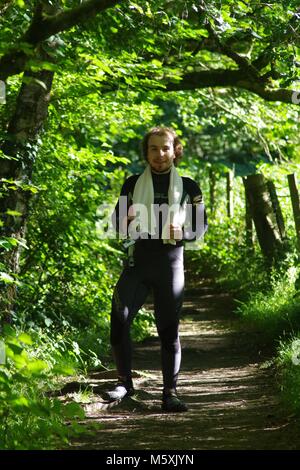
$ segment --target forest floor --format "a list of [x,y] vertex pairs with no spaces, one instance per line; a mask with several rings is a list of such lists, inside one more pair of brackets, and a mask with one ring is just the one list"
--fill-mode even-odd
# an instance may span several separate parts
[[[280,401],[274,368],[270,365],[271,350],[264,344],[261,334],[250,330],[233,312],[234,302],[230,295],[221,291],[212,280],[202,280],[195,286],[187,285],[181,325],[182,361],[178,392],[190,408],[188,412],[169,414],[161,411],[161,396],[160,345],[156,335],[134,346],[134,382],[137,395],[111,407],[100,396],[115,383],[115,371],[92,372],[81,385],[81,389],[87,388],[93,392],[88,394],[85,405],[86,418],[80,421],[88,430],[92,428],[92,432],[82,435],[71,442],[70,449],[136,450],[140,449],[157,450],[211,450],[224,449],[246,450],[265,449],[300,449],[300,427],[298,419],[286,411]],[[72,384],[64,390],[65,399],[71,398]]]

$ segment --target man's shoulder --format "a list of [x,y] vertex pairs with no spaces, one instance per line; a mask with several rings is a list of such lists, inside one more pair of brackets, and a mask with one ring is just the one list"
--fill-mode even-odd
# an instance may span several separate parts
[[132,175],[131,175],[127,178],[125,182],[136,182],[140,175],[141,174],[134,174]]
[[189,177],[185,177],[183,176],[182,178],[183,182],[183,186],[186,191],[193,194],[196,193],[201,193],[201,190],[199,185],[196,181]]
[[132,175],[127,178],[126,179],[123,185],[121,193],[122,191],[123,195],[125,193],[133,192],[136,182],[140,175],[141,174],[135,174],[133,175]]
[[194,179],[190,178],[191,177],[182,176],[183,181],[187,183],[191,183],[190,182],[197,184]]

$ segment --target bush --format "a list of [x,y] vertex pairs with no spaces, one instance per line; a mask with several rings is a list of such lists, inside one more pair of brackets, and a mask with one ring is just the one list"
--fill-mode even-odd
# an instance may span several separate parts
[[44,392],[63,375],[73,374],[75,370],[66,364],[60,363],[54,358],[50,354],[42,359],[39,357],[40,345],[35,344],[30,336],[23,332],[17,332],[10,327],[2,339],[2,360],[5,352],[6,358],[0,366],[0,449],[48,449],[60,447],[67,444],[70,437],[81,431],[81,427],[74,422],[74,418],[84,418],[84,413],[81,407],[75,403],[64,404],[57,399],[49,399]]

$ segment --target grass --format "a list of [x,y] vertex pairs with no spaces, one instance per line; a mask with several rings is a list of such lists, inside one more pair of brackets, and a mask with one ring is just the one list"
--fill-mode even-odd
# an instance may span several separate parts
[[281,341],[278,351],[278,355],[275,362],[277,366],[281,393],[282,398],[287,407],[296,414],[300,414],[300,396],[299,392],[300,386],[300,334],[298,334],[286,341]]
[[240,303],[236,310],[239,315],[247,321],[258,326],[260,330],[265,332],[267,336],[276,339],[286,336],[292,336],[300,327],[300,296],[294,285],[297,274],[295,268],[290,268],[284,276],[278,275],[274,275],[270,282],[270,288],[263,291],[259,291],[251,293],[246,301]]

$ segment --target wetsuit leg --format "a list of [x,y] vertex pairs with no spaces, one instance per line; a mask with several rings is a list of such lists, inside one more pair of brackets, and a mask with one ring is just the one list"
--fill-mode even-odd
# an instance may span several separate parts
[[161,257],[161,268],[155,282],[153,287],[155,315],[158,333],[161,341],[161,352],[162,368],[164,388],[175,389],[181,361],[181,349],[178,331],[179,327],[179,318],[183,302],[184,282],[183,255],[183,248],[180,247],[169,251]]
[[111,330],[110,339],[114,358],[119,376],[126,377],[130,377],[132,368],[131,363],[131,358],[132,354],[131,350],[130,327],[133,319],[135,315],[145,302],[148,292],[148,288],[146,284],[142,282],[142,278],[140,270],[135,267],[124,269],[115,288],[112,301],[111,320]]

